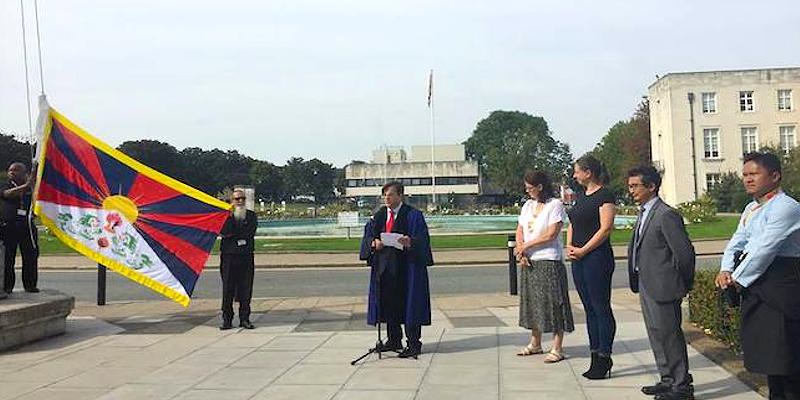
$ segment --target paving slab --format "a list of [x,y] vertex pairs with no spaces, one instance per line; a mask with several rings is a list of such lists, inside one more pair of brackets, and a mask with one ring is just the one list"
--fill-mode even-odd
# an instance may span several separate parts
[[[186,310],[157,302],[108,304],[103,310],[87,305],[76,310],[80,317],[68,319],[66,335],[0,354],[0,399],[161,399],[165,400],[232,399],[326,399],[455,399],[459,400],[570,399],[643,399],[639,388],[658,379],[655,364],[638,307],[638,299],[626,291],[614,290],[612,305],[619,321],[611,380],[588,381],[580,375],[589,365],[586,326],[579,321],[565,339],[566,360],[555,364],[544,364],[544,355],[520,357],[514,353],[530,339],[530,332],[516,326],[518,298],[502,294],[435,297],[434,325],[423,329],[423,354],[416,359],[399,359],[394,352],[384,353],[380,360],[374,353],[353,366],[349,363],[375,344],[375,330],[338,325],[327,330],[303,330],[310,323],[342,322],[363,323],[366,304],[351,297],[255,299],[260,308],[254,310],[257,329],[218,331],[218,318],[209,304],[199,303],[200,310]],[[756,400],[761,396],[691,347],[687,348],[698,399]],[[552,346],[552,335],[544,334],[542,346],[546,350]],[[578,298],[573,292],[572,302],[576,310]]]

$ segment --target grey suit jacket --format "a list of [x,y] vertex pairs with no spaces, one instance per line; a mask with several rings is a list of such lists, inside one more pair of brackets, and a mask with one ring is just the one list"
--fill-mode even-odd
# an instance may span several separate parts
[[636,265],[639,270],[639,286],[641,291],[656,301],[673,301],[683,298],[693,286],[695,270],[695,251],[686,231],[682,218],[677,211],[658,198],[649,212],[637,244],[632,237],[628,250],[629,271],[633,265],[633,250],[636,246]]

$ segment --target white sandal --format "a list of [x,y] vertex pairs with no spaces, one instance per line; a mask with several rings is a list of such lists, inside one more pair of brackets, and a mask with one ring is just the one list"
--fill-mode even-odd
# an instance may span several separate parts
[[551,350],[544,359],[545,364],[546,363],[556,363],[561,361],[565,359],[565,354],[564,356],[563,352],[558,352],[554,350]]
[[541,346],[537,347],[533,347],[530,343],[528,345],[520,349],[516,354],[518,356],[528,356],[532,355],[541,354],[543,353]]

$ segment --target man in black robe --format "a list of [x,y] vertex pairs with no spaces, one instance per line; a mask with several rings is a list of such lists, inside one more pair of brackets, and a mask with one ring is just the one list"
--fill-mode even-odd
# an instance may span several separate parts
[[233,208],[220,233],[222,237],[221,246],[221,259],[220,268],[223,289],[222,300],[222,321],[221,330],[231,329],[233,317],[233,303],[234,297],[238,298],[240,327],[247,329],[255,329],[250,320],[250,304],[252,293],[254,270],[254,238],[257,226],[257,219],[254,212],[246,209],[245,204],[246,196],[244,190],[236,189],[232,193]]

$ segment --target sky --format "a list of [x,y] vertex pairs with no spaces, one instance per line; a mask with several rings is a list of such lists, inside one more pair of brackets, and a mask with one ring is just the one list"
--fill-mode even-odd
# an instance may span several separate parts
[[[592,149],[614,123],[629,118],[658,75],[674,72],[800,66],[800,2],[771,0],[757,2],[736,0],[690,1],[613,0],[603,1],[336,0],[214,1],[186,0],[38,0],[45,93],[52,107],[95,136],[114,146],[128,140],[156,139],[180,148],[192,147],[229,149],[283,166],[290,157],[317,158],[341,168],[352,160],[370,160],[372,151],[382,145],[406,147],[431,144],[431,113],[427,105],[428,73],[434,69],[434,124],[436,144],[464,143],[479,121],[495,110],[517,110],[545,118],[555,138],[569,144],[576,156]],[[0,0],[0,132],[25,135],[28,131],[20,0]],[[32,96],[40,93],[33,0],[24,0]]]

